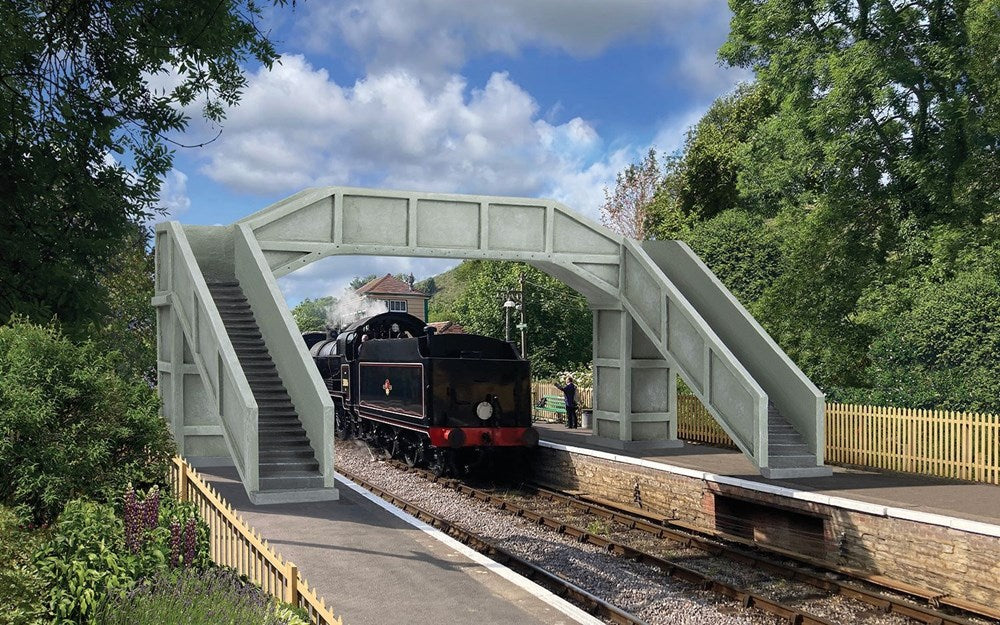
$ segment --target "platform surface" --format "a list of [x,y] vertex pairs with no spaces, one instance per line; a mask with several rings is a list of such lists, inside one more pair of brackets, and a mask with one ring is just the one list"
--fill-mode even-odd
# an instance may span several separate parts
[[284,557],[298,565],[301,574],[346,625],[380,625],[426,623],[456,623],[481,625],[485,623],[566,624],[577,622],[544,601],[379,507],[338,481],[339,501],[258,506],[251,504],[234,468],[201,468],[200,474]]
[[594,444],[590,431],[585,429],[567,430],[563,424],[536,422],[542,440],[564,445],[581,447],[724,476],[791,489],[897,508],[996,525],[1000,525],[1000,486],[918,475],[874,470],[861,470],[832,466],[834,475],[827,477],[770,480],[762,477],[747,458],[739,451],[685,443],[682,447],[645,452],[632,452],[600,447]]

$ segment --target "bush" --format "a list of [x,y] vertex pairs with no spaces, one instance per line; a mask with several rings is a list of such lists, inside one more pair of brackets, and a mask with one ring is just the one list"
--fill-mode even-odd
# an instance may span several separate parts
[[109,602],[100,611],[98,621],[103,625],[302,625],[301,612],[287,605],[277,604],[261,590],[230,569],[213,568],[200,571],[186,569],[176,575],[160,575],[147,584]]
[[24,516],[13,509],[0,506],[0,563],[4,563],[0,567],[0,620],[8,625],[28,625],[34,623],[43,616],[44,611],[38,599],[39,589],[45,586],[40,574],[32,564],[31,556],[45,538],[48,532],[43,529],[32,529]]
[[43,602],[50,623],[56,624],[104,622],[94,617],[105,602],[115,600],[144,580],[180,573],[187,570],[204,570],[210,565],[208,527],[199,517],[193,504],[160,497],[156,487],[142,500],[131,490],[126,493],[122,519],[111,505],[79,500],[70,502],[54,526],[50,537],[34,555],[34,564],[43,587],[49,590]]
[[29,507],[36,521],[48,521],[58,515],[68,501],[82,497],[108,502],[131,482],[144,486],[163,481],[175,446],[158,412],[158,400],[153,389],[139,380],[124,380],[117,372],[117,353],[102,350],[92,343],[73,344],[54,326],[38,326],[16,318],[0,330],[0,501]]

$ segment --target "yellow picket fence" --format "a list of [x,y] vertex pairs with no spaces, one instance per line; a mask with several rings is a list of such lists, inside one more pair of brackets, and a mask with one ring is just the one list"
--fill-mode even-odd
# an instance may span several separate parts
[[826,403],[826,455],[829,462],[862,466],[990,483],[1000,484],[1000,415],[979,413]]
[[251,528],[211,486],[205,482],[183,458],[174,457],[168,478],[173,492],[178,499],[194,502],[210,529],[210,558],[218,565],[231,567],[254,582],[273,597],[306,609],[312,622],[318,625],[343,625],[343,620],[333,615],[332,611],[299,574],[297,567],[291,561],[286,561],[269,546],[255,530]]
[[[857,466],[996,484],[1000,484],[1000,415],[994,414],[830,403],[826,404],[825,428],[826,432],[825,456],[828,463]],[[683,440],[730,448],[737,447],[695,396],[681,394],[677,397],[678,420],[678,437]],[[534,383],[533,396],[560,394],[553,385]],[[581,403],[592,406],[592,389],[580,388]]]

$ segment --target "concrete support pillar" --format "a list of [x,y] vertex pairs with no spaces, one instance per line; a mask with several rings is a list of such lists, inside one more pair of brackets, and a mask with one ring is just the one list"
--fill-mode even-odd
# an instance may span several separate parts
[[648,339],[625,309],[594,309],[594,409],[593,434],[603,440],[599,444],[624,449],[646,449],[678,446],[676,427],[676,389],[674,368]]

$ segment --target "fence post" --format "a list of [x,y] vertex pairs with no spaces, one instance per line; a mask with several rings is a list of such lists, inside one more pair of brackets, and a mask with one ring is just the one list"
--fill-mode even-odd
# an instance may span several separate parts
[[179,501],[188,501],[188,466],[185,460],[175,458],[175,461],[179,467],[178,476],[178,486],[176,496]]
[[297,566],[290,562],[288,562],[286,573],[288,581],[288,594],[286,600],[289,603],[298,607],[299,602],[298,579],[299,578]]

